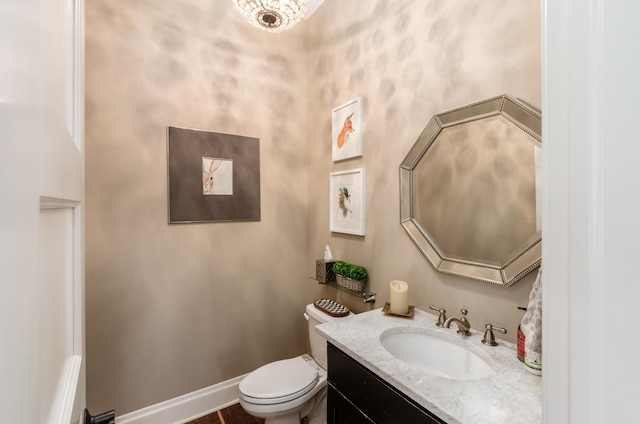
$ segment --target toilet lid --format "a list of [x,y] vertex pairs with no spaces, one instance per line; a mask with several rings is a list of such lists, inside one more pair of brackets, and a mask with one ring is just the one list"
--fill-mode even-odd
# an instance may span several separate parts
[[252,372],[241,381],[239,389],[244,399],[251,403],[268,404],[281,403],[301,396],[313,389],[319,380],[319,373],[301,357],[297,357],[267,364]]

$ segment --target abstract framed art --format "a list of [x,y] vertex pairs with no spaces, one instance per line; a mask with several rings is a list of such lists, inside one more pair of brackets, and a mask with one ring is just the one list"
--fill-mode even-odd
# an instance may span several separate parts
[[174,127],[167,127],[168,197],[168,220],[170,224],[224,221],[260,221],[260,168],[259,139],[248,137]]
[[362,151],[363,120],[362,105],[362,98],[358,97],[337,107],[332,110],[332,159],[334,162],[355,157],[362,157]]
[[363,236],[365,235],[365,172],[364,168],[359,168],[344,171],[334,172],[330,173],[330,231]]

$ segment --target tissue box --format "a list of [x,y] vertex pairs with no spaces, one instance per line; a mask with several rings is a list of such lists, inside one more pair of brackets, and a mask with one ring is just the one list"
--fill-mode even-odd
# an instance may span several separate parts
[[337,260],[332,260],[316,259],[316,275],[315,279],[321,283],[328,283],[336,281],[336,276],[333,270],[333,265]]

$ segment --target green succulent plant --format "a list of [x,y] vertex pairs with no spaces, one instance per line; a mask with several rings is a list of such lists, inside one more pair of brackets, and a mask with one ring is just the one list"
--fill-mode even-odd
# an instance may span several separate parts
[[352,264],[342,261],[338,261],[333,264],[333,269],[334,273],[359,281],[365,281],[368,277],[368,273],[366,269],[362,266]]

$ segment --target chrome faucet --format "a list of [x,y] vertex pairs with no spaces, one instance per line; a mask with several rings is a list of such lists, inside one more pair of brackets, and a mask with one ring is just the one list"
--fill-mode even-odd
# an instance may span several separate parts
[[466,317],[468,311],[465,309],[461,309],[462,316],[460,319],[452,317],[447,319],[444,324],[444,328],[450,328],[451,323],[454,322],[458,325],[458,329],[457,333],[463,336],[471,336],[470,329],[470,324]]

